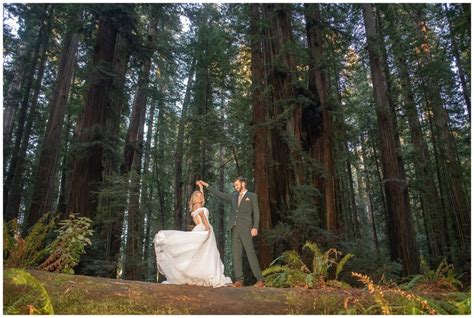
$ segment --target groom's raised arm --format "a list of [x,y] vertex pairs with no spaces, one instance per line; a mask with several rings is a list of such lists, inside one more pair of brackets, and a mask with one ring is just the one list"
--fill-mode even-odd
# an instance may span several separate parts
[[213,187],[206,183],[204,183],[204,185],[210,192],[214,194],[218,197],[220,198],[229,201],[230,203],[232,199],[232,195],[231,194],[222,192]]

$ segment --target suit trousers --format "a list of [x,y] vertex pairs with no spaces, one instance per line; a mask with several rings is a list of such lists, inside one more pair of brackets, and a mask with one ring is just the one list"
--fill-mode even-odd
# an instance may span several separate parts
[[253,239],[250,233],[250,228],[239,228],[237,225],[232,228],[232,248],[234,276],[235,281],[243,281],[244,278],[242,264],[242,253],[243,249],[245,250],[250,267],[253,273],[257,280],[263,280],[263,278],[258,259],[254,248]]

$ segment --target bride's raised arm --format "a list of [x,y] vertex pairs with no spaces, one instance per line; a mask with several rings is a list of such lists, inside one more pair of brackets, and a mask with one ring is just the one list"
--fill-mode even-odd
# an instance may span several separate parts
[[203,184],[199,182],[197,182],[197,184],[201,193],[202,193],[203,201],[204,203],[205,199],[205,195],[204,193]]

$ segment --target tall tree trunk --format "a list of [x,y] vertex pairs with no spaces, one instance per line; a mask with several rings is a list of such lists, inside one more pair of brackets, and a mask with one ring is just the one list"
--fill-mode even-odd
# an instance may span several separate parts
[[[127,70],[127,65],[130,55],[130,40],[126,34],[118,32],[116,38],[113,61],[113,69],[115,76],[112,82],[112,95],[110,118],[106,119],[105,127],[110,133],[111,140],[117,140],[119,131],[121,114],[123,108],[126,103],[124,94],[125,78]],[[124,213],[122,209],[116,207],[112,207],[112,201],[115,199],[108,198],[100,203],[101,208],[105,211],[107,222],[102,230],[106,234],[104,239],[106,245],[104,257],[106,263],[105,274],[106,277],[117,278],[117,269],[120,252],[122,231],[124,217]],[[119,172],[119,163],[110,156],[107,156],[104,160],[104,178],[106,179]],[[125,198],[116,198],[115,200],[120,201],[119,206],[125,206]],[[118,143],[115,143],[114,148],[118,149]]]
[[[145,228],[144,251],[144,263],[146,267],[145,275],[146,281],[155,281],[154,277],[156,272],[156,268],[154,258],[154,251],[152,242],[156,227],[155,224],[155,214],[152,208],[153,186],[153,182],[148,182],[142,191],[142,204],[145,216],[146,224]],[[152,98],[151,105],[147,122],[147,130],[146,139],[144,147],[143,175],[149,175],[151,152],[151,143],[152,143],[155,112],[157,103],[156,98],[156,94]]]
[[468,198],[463,186],[463,179],[460,164],[457,157],[457,152],[454,139],[449,130],[449,119],[447,111],[444,109],[439,85],[437,79],[432,75],[426,72],[427,69],[434,67],[434,62],[430,50],[430,44],[428,40],[429,29],[423,15],[422,6],[417,6],[414,13],[415,20],[417,27],[417,34],[421,49],[422,66],[425,71],[424,81],[429,93],[429,108],[433,114],[433,119],[439,140],[439,148],[441,161],[445,166],[447,174],[447,184],[449,190],[455,227],[460,241],[460,254],[465,256],[465,260],[470,259],[468,252],[470,249],[470,208]]
[[5,96],[3,111],[3,132],[4,154],[6,153],[5,149],[11,146],[11,139],[15,112],[19,103],[18,102],[20,99],[21,87],[23,76],[24,70],[21,68],[19,60],[15,66],[13,78],[9,86]]
[[[268,101],[268,119],[280,118],[271,129],[268,135],[268,152],[274,164],[269,170],[270,198],[271,211],[275,212],[271,216],[273,224],[279,223],[280,219],[278,211],[287,212],[290,208],[291,187],[298,182],[298,174],[296,162],[302,162],[296,159],[299,149],[301,134],[300,128],[301,108],[294,100],[296,80],[295,76],[296,64],[294,54],[285,49],[292,43],[291,14],[288,4],[262,4],[262,15],[265,22],[263,44],[262,49],[265,67],[264,82],[268,90],[268,95],[265,96]],[[281,119],[283,112],[287,113],[289,117]]]
[[389,236],[391,256],[392,260],[401,261],[405,275],[414,274],[419,272],[419,257],[415,239],[410,210],[407,185],[400,172],[400,167],[401,163],[397,154],[397,144],[395,139],[393,114],[390,108],[386,91],[387,87],[387,82],[383,71],[381,57],[380,53],[382,49],[379,39],[374,11],[374,6],[370,4],[362,4],[368,44],[369,57],[375,98],[379,137],[381,145],[384,177],[384,185],[388,203],[389,223]]
[[[210,146],[206,138],[202,138],[206,133],[207,126],[204,119],[206,118],[212,106],[212,91],[213,89],[210,76],[210,72],[211,62],[210,57],[207,53],[209,50],[209,39],[207,35],[210,31],[209,11],[205,9],[199,18],[199,31],[198,44],[199,50],[195,52],[196,56],[196,76],[195,85],[193,85],[194,97],[193,109],[192,109],[190,153],[192,153],[191,173],[188,179],[188,185],[191,189],[195,189],[195,183],[197,179],[207,180],[209,175],[209,168],[208,159]],[[189,213],[186,213],[185,223],[187,227],[192,221]]]
[[[434,130],[433,117],[431,112],[427,112],[427,116],[429,125],[431,139],[431,143],[433,147],[433,154],[435,162],[437,185],[438,183],[437,192],[437,196],[440,200],[441,204],[441,210],[443,213],[443,218],[444,232],[448,239],[446,242],[450,257],[448,258],[455,264],[460,264],[458,257],[456,254],[457,250],[457,244],[455,232],[454,220],[447,215],[448,211],[446,199],[446,195],[443,194],[449,193],[448,187],[445,176],[442,172],[442,168],[441,163],[438,144],[438,138]],[[429,104],[428,93],[425,86],[423,89],[423,93],[426,106]]]
[[320,148],[322,152],[320,156],[324,169],[323,175],[321,178],[321,191],[323,195],[323,204],[321,208],[325,211],[325,220],[326,230],[335,231],[339,228],[337,220],[336,200],[335,191],[335,172],[334,159],[333,140],[332,136],[333,132],[332,105],[329,96],[329,85],[326,65],[324,64],[323,29],[319,4],[305,4],[305,12],[306,28],[310,57],[309,88],[315,95],[319,97],[321,107],[322,125],[321,135],[315,141],[321,144]]
[[106,127],[106,122],[112,117],[116,118],[116,110],[112,108],[113,72],[114,55],[118,30],[111,19],[105,16],[101,16],[97,35],[93,60],[94,70],[91,75],[90,85],[80,126],[78,142],[85,147],[82,154],[76,156],[74,161],[67,207],[67,214],[74,213],[94,219],[97,211],[99,185],[103,180],[103,173],[104,165],[103,160],[104,150],[102,133]]
[[[223,263],[225,259],[225,227],[224,223],[225,215],[225,202],[219,199],[217,207],[217,229],[216,234],[217,246]],[[225,156],[224,147],[222,144],[219,148],[219,163],[220,161],[218,180],[218,188],[222,191],[224,191],[225,181]]]
[[[71,115],[72,114],[68,113],[65,128],[63,132],[64,136],[64,141],[63,146],[65,150],[63,151],[64,153],[62,160],[61,166],[60,187],[60,192],[57,205],[57,210],[64,219],[66,217],[65,212],[67,205],[66,196],[68,187],[67,184],[69,179],[68,174],[68,169],[70,160],[68,160],[68,155],[67,155],[70,143],[69,139],[71,124]],[[73,77],[72,83],[74,83],[74,75]]]
[[458,43],[454,35],[453,22],[450,16],[448,6],[447,4],[444,4],[446,17],[448,21],[452,52],[455,58],[456,66],[458,70],[458,74],[461,84],[463,92],[463,96],[465,101],[468,114],[470,121],[471,117],[471,109],[470,90],[467,83],[466,76],[463,65],[461,59],[461,55],[460,55]]
[[[164,156],[164,141],[165,137],[164,128],[165,126],[164,121],[165,115],[164,104],[161,100],[161,105],[157,108],[159,109],[156,132],[154,138],[155,142],[154,159],[154,169],[155,173],[154,180],[156,180],[157,192],[159,209],[159,213],[161,224],[161,229],[167,228],[167,223],[165,218],[167,213],[165,203],[165,193],[163,183],[164,178],[163,174]],[[186,213],[186,217],[191,215],[188,213]]]
[[156,22],[152,22],[149,26],[148,31],[147,41],[145,45],[146,52],[138,82],[138,88],[135,97],[129,128],[127,134],[124,154],[125,162],[122,172],[127,175],[133,167],[131,178],[130,196],[128,210],[127,242],[126,249],[126,256],[124,270],[124,278],[135,280],[139,279],[143,271],[142,255],[143,225],[142,208],[140,205],[140,196],[141,174],[143,147],[143,136],[145,120],[147,95],[151,65],[151,59],[154,51],[157,27]]
[[183,188],[184,184],[182,179],[183,177],[182,172],[183,168],[184,146],[184,136],[185,126],[187,122],[188,110],[191,98],[191,94],[193,79],[195,71],[196,58],[193,55],[193,58],[188,76],[188,77],[185,95],[182,106],[182,110],[178,128],[177,140],[175,154],[175,193],[174,200],[175,198],[174,211],[174,230],[184,230],[183,214],[183,204],[184,200],[183,193]]
[[346,164],[348,180],[349,200],[348,204],[349,208],[350,218],[352,221],[352,231],[355,238],[359,238],[361,234],[360,231],[360,227],[358,213],[358,209],[355,198],[354,182],[353,178],[352,167],[350,157],[350,153],[348,144],[346,141],[345,146],[345,151],[347,155]]
[[373,197],[373,191],[371,185],[372,181],[371,181],[369,169],[368,164],[368,157],[366,153],[366,145],[362,137],[361,139],[361,148],[363,168],[363,172],[365,176],[366,182],[365,180],[366,185],[367,195],[369,203],[368,205],[368,209],[373,239],[376,250],[377,255],[377,259],[380,260],[381,258],[379,242],[376,225],[374,206]]
[[[431,265],[436,266],[448,252],[447,247],[448,238],[444,228],[441,208],[435,182],[433,182],[436,178],[430,165],[430,157],[427,143],[424,139],[422,130],[416,106],[415,99],[408,71],[407,61],[403,44],[396,25],[391,25],[391,36],[394,49],[393,51],[400,78],[401,90],[403,98],[403,104],[409,125],[412,142],[415,148],[414,155],[414,162],[417,178],[420,184],[419,190],[422,207],[425,213],[425,221],[428,238],[428,242],[432,254]],[[395,22],[395,15],[391,8],[387,8],[387,20],[392,23]]]
[[[24,86],[22,102],[21,103],[18,117],[18,121],[14,145],[12,149],[12,155],[7,172],[3,190],[3,204],[5,220],[8,221],[17,216],[18,211],[9,211],[14,213],[10,214],[7,209],[7,205],[9,200],[9,191],[15,171],[17,163],[24,131],[28,110],[28,105],[34,80],[34,77],[38,61],[41,47],[44,43],[44,39],[48,38],[49,34],[45,35],[46,31],[48,16],[48,11],[49,5],[45,5],[42,17],[43,20],[39,29],[38,34],[37,41],[35,45],[34,51],[28,73],[25,79],[26,82]],[[6,149],[5,146],[10,144],[10,140],[4,140],[4,150]]]
[[[393,91],[393,82],[390,76],[390,71],[388,63],[388,57],[384,39],[382,20],[380,10],[376,10],[376,17],[375,15],[378,32],[378,39],[381,51],[380,59],[386,82],[388,103],[390,107],[392,114],[391,116],[396,146],[396,152],[399,163],[403,161],[402,154],[400,138],[400,134],[398,130],[398,121],[396,112],[396,108],[395,99]],[[405,169],[403,164],[400,164],[399,167],[400,171],[400,175],[402,179],[406,180],[406,174]]]
[[[269,169],[268,164],[269,158],[267,158],[268,152],[267,141],[268,130],[265,125],[267,120],[267,104],[263,94],[263,83],[262,79],[264,78],[262,47],[262,31],[258,24],[260,20],[260,4],[251,4],[250,26],[251,42],[251,61],[252,83],[252,99],[253,121],[254,165],[255,191],[259,198],[260,222],[259,226],[261,233],[272,228],[269,189]],[[261,235],[258,242],[259,246],[259,260],[262,267],[267,268],[273,259],[272,247]]]
[[53,199],[56,181],[56,175],[61,142],[61,136],[66,108],[76,56],[79,40],[79,34],[70,32],[66,35],[63,52],[60,61],[53,96],[49,108],[50,112],[47,126],[39,159],[37,177],[34,186],[32,201],[27,220],[27,226],[30,227],[36,223],[43,215],[50,210]]
[[8,200],[5,211],[8,220],[18,216],[21,203],[21,199],[23,194],[23,181],[24,166],[26,159],[30,136],[32,132],[34,122],[37,115],[38,98],[40,92],[46,65],[48,48],[52,21],[52,13],[51,11],[47,23],[45,35],[43,38],[42,49],[37,77],[35,81],[33,95],[31,101],[31,106],[29,111],[21,141],[21,144],[17,156],[17,161],[15,166],[12,180],[8,192]]

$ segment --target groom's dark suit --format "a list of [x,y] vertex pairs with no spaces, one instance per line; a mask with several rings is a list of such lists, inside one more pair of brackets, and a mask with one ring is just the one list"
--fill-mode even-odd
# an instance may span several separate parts
[[250,232],[252,228],[258,229],[259,221],[259,212],[257,194],[247,191],[241,200],[239,206],[239,192],[236,191],[230,194],[221,192],[209,185],[207,189],[218,197],[231,203],[231,213],[229,219],[229,223],[228,230],[231,230],[232,236],[232,247],[234,274],[236,281],[243,281],[242,258],[242,250],[244,248],[252,271],[257,280],[263,280],[263,278],[253,244],[253,240]]

